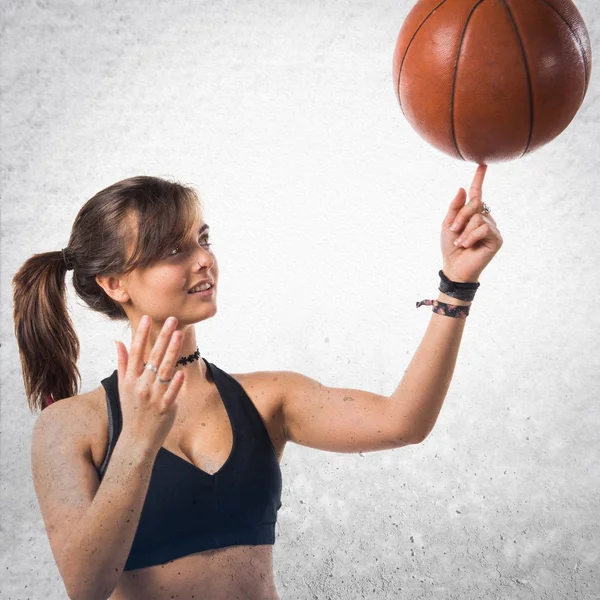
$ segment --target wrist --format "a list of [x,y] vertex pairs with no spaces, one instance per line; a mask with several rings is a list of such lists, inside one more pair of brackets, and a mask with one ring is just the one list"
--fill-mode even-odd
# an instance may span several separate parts
[[129,436],[127,432],[122,430],[116,443],[114,451],[128,461],[128,464],[132,465],[139,466],[148,461],[153,462],[156,457],[157,451],[151,448],[149,444],[137,441],[132,437]]
[[444,303],[453,305],[462,306],[469,306],[473,303],[470,301],[466,301],[451,297],[441,292],[440,292],[437,300]]

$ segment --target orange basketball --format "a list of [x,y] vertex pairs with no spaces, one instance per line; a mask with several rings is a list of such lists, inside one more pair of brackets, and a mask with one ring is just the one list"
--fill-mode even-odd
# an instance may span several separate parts
[[393,74],[396,94],[403,113],[413,128],[431,145],[455,158],[485,164],[519,158],[539,148],[555,138],[568,126],[582,104],[589,83],[592,63],[589,35],[581,15],[571,0],[418,0],[402,25],[394,51]]

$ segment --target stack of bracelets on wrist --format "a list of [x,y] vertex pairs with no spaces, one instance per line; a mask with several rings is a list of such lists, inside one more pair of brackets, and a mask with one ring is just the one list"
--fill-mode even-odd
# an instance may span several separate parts
[[[441,269],[439,275],[441,279],[439,291],[454,298],[465,301],[472,301],[480,284],[479,282],[461,283],[452,281],[447,278]],[[416,303],[417,308],[423,305],[432,305],[432,312],[446,316],[457,318],[464,318],[469,314],[470,306],[454,305],[430,299],[426,299]]]

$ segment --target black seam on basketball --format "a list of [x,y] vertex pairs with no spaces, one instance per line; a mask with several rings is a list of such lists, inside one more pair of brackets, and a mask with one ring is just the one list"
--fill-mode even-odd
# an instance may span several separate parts
[[485,0],[479,0],[471,10],[467,18],[460,40],[457,51],[453,77],[450,105],[450,120],[452,136],[455,148],[461,159],[464,161],[465,159],[458,147],[455,130],[454,117],[455,92],[459,59],[467,28],[474,12],[478,6],[482,4]]
[[447,0],[442,0],[423,20],[413,35],[408,44],[403,55],[399,70],[398,76],[397,87],[397,93],[400,107],[403,114],[406,118],[402,105],[400,91],[400,84],[402,69],[406,56],[411,45],[417,34],[422,27],[435,11],[439,9]]
[[526,74],[527,80],[529,100],[530,110],[530,126],[528,140],[525,149],[519,158],[523,157],[528,151],[532,136],[534,119],[534,111],[532,87],[530,70],[527,61],[527,57],[523,43],[515,20],[512,12],[506,1],[507,0],[502,0],[503,4],[504,4],[515,29],[516,34],[520,45],[523,59],[523,63]]
[[583,93],[583,97],[580,104],[582,103],[586,93],[589,81],[588,80],[588,67],[585,53],[581,41],[579,37],[576,33],[571,27],[569,23],[558,11],[555,7],[545,0],[539,0],[543,2],[559,16],[568,28],[576,42],[580,50],[584,68],[584,74],[585,84]]

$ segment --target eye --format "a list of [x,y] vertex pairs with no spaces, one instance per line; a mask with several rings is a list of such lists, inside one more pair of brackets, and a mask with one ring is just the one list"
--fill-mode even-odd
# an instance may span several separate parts
[[[201,241],[201,245],[207,248],[209,248],[212,244],[208,242],[209,236],[208,234],[205,234],[201,236],[200,240],[204,241]],[[174,248],[174,252],[171,253],[170,256],[176,256],[179,252],[180,248],[177,246],[178,247]]]

